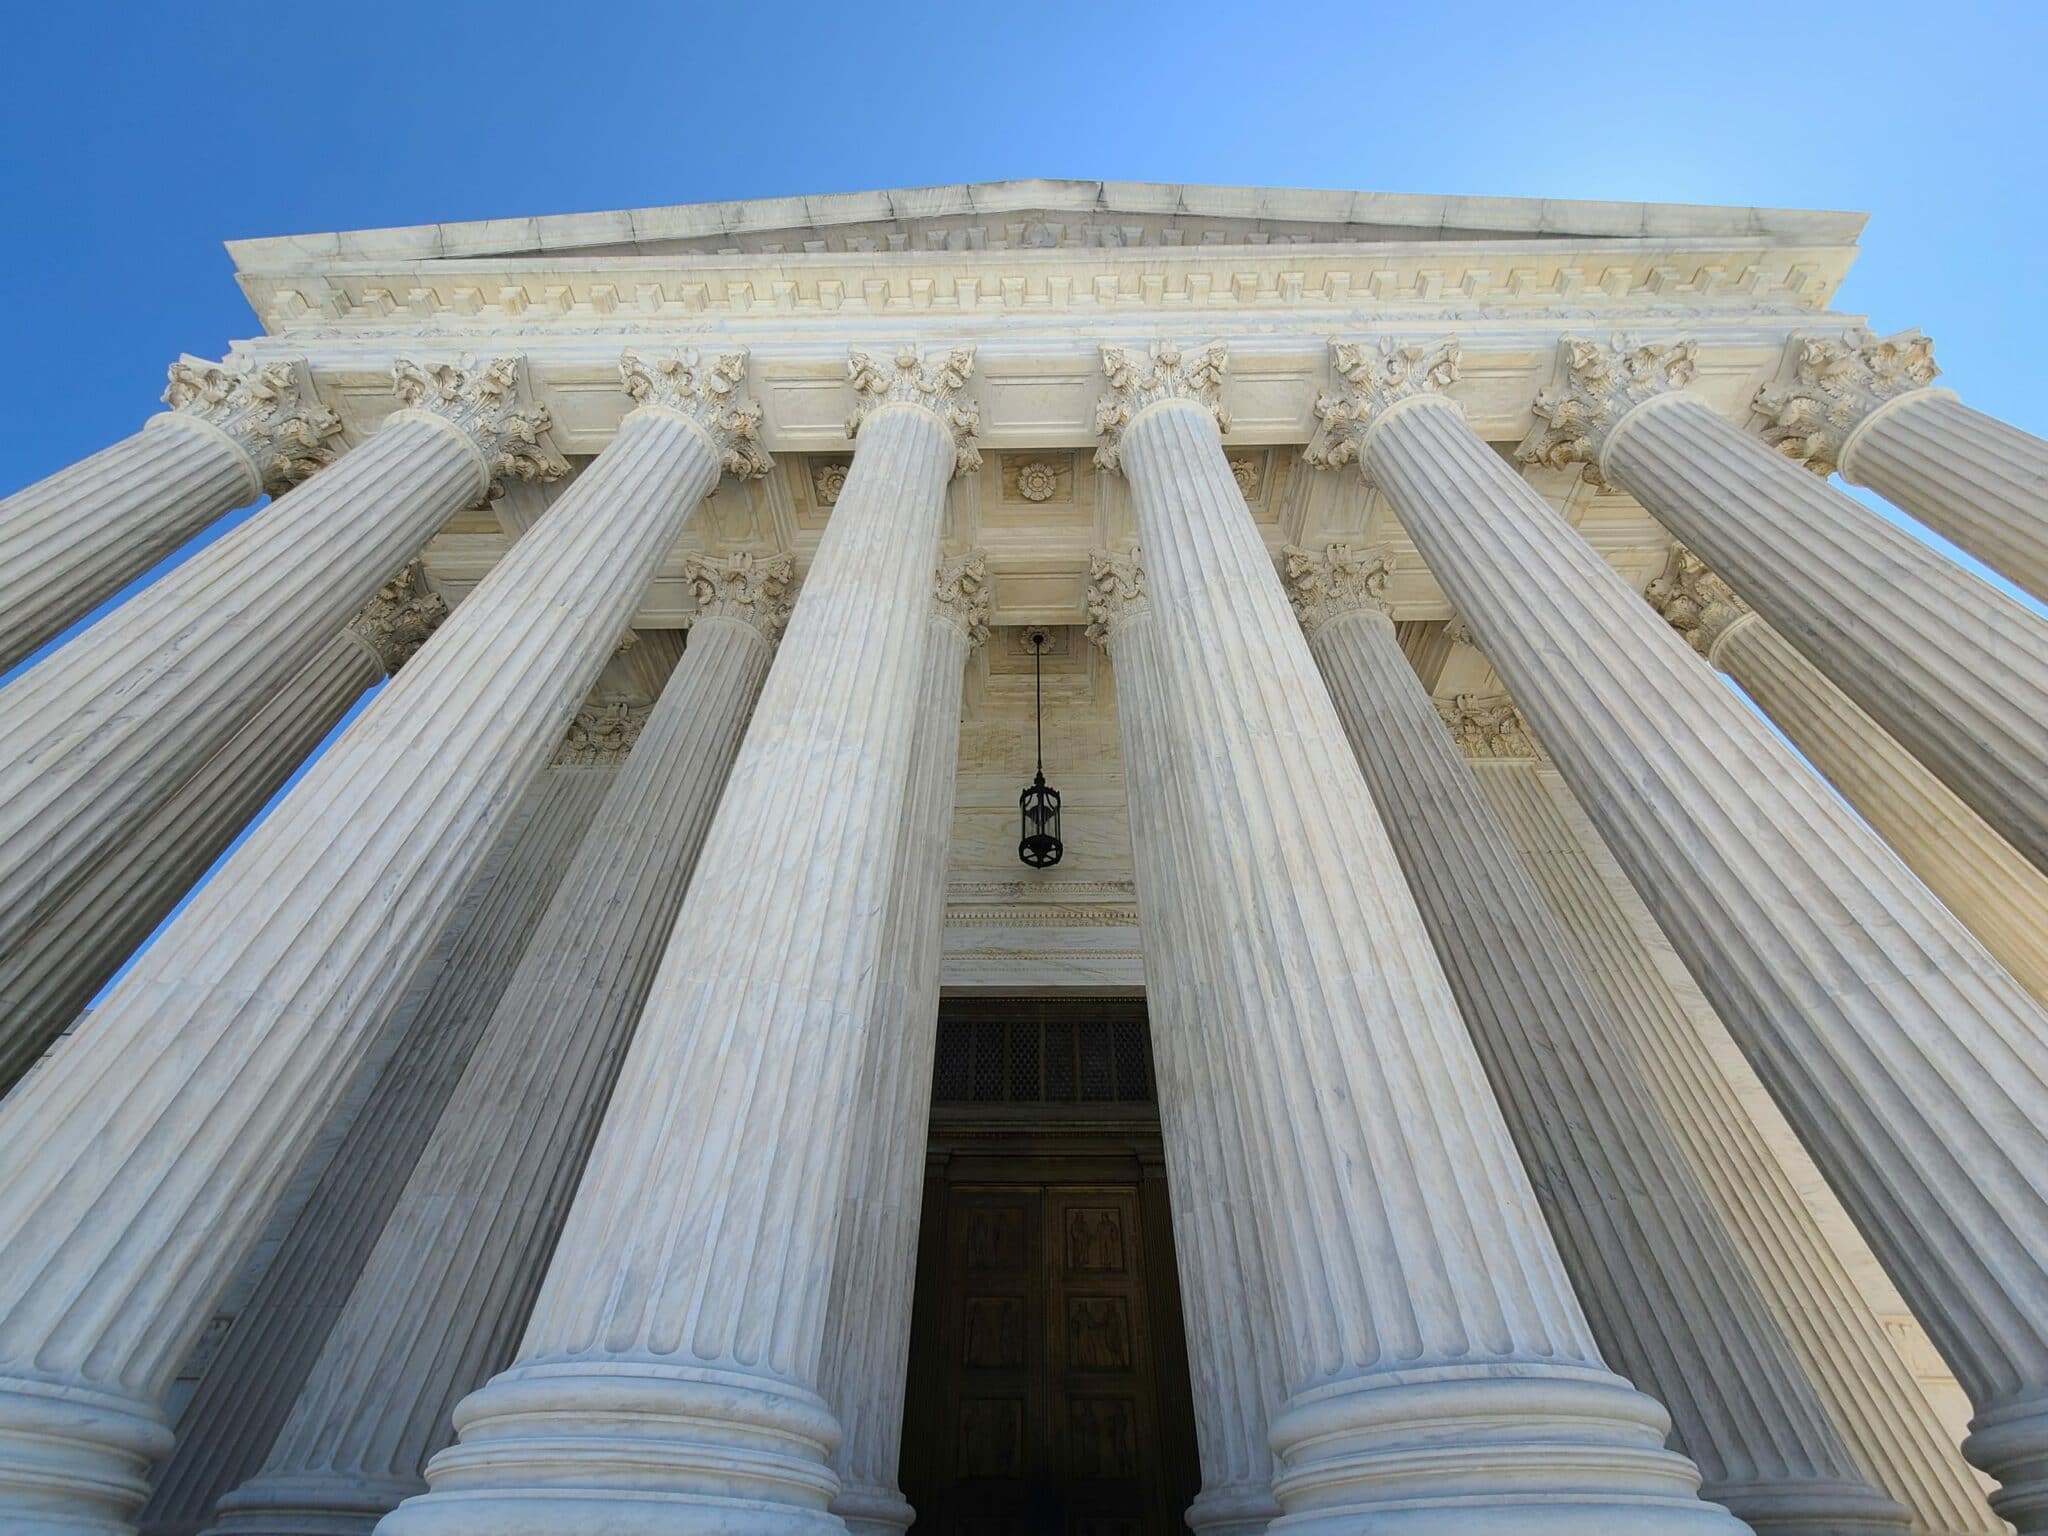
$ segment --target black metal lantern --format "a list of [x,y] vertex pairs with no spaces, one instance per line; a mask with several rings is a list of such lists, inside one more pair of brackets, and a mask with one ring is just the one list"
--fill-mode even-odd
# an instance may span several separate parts
[[1021,835],[1018,850],[1021,861],[1034,868],[1046,868],[1057,864],[1064,853],[1060,833],[1060,793],[1046,784],[1043,772],[1042,657],[1051,639],[1043,629],[1031,631],[1026,638],[1034,656],[1034,687],[1037,736],[1037,765],[1033,783],[1020,793]]

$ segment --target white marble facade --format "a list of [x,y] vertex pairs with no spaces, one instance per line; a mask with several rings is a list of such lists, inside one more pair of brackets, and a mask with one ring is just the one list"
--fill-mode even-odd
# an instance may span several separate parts
[[[172,369],[165,410],[101,453],[0,502],[0,664],[21,660],[177,541],[266,492],[271,506],[0,690],[0,1528],[39,1533],[900,1532],[913,1515],[894,1479],[937,995],[1145,995],[1151,1013],[1204,1487],[1186,1518],[1201,1531],[2048,1533],[2048,619],[1935,555],[1829,481],[1868,485],[2038,597],[2048,568],[2048,447],[1938,386],[1930,342],[1832,309],[1864,221],[1820,212],[1038,181],[279,237],[229,247],[261,334]],[[76,1012],[364,690],[384,691],[90,1014]],[[1064,792],[1064,862],[1017,861],[1017,790],[1032,772],[1031,628],[1042,631],[1046,775]]]

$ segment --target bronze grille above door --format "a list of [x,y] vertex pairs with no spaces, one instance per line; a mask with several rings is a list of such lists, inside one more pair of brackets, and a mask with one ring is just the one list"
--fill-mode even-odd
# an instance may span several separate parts
[[947,999],[940,1012],[934,1083],[934,1105],[999,1104],[1152,1104],[1155,1090],[1143,1002],[1131,999],[1045,1000],[1043,999]]

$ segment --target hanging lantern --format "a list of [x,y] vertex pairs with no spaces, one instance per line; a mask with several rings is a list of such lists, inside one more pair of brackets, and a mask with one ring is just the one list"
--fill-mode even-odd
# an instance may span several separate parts
[[1058,864],[1064,852],[1060,834],[1060,793],[1047,785],[1043,774],[1042,657],[1051,640],[1047,632],[1041,629],[1031,631],[1025,638],[1034,656],[1034,688],[1037,737],[1037,766],[1032,784],[1020,793],[1021,833],[1018,851],[1021,861],[1034,868],[1046,868]]

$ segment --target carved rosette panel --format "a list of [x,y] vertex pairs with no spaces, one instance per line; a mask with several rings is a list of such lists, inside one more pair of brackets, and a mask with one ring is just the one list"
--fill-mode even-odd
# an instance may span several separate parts
[[1434,700],[1437,710],[1465,757],[1477,759],[1536,759],[1546,756],[1515,705],[1504,696],[1484,697],[1460,693],[1449,700]]
[[447,617],[449,610],[445,600],[429,586],[421,562],[414,560],[381,587],[378,593],[346,626],[350,633],[374,651],[387,676],[395,676]]
[[1383,544],[1362,549],[1342,544],[1330,544],[1321,554],[1292,544],[1282,549],[1282,571],[1289,599],[1306,634],[1312,637],[1326,624],[1341,615],[1364,610],[1391,614],[1385,592],[1394,568],[1394,555],[1391,546]]
[[1119,467],[1124,430],[1146,409],[1167,400],[1189,400],[1209,412],[1220,434],[1229,431],[1229,418],[1219,399],[1228,361],[1226,344],[1217,341],[1189,350],[1173,341],[1154,342],[1142,357],[1121,346],[1103,345],[1100,354],[1109,392],[1097,402],[1096,431],[1107,438],[1094,455],[1098,467],[1114,470]]
[[1690,550],[1674,545],[1663,573],[1646,587],[1645,597],[1700,655],[1710,657],[1717,643],[1737,621],[1751,613],[1751,609]]
[[743,349],[715,355],[707,361],[694,347],[652,358],[629,349],[621,355],[621,381],[638,408],[668,412],[690,421],[710,439],[725,471],[741,478],[759,478],[773,466],[758,438],[763,414],[760,405],[742,393],[749,354]]
[[175,415],[201,421],[227,435],[248,458],[264,491],[276,497],[333,460],[342,423],[336,413],[319,404],[303,359],[262,362],[243,356],[232,356],[217,364],[186,356],[170,366],[163,401]]
[[398,359],[393,368],[394,388],[404,411],[432,414],[460,430],[476,448],[493,487],[505,480],[532,482],[552,481],[566,474],[569,467],[547,439],[552,423],[546,406],[525,400],[522,385],[524,358],[511,354],[482,360],[466,355],[452,363]]
[[989,620],[994,592],[987,576],[985,553],[976,548],[961,555],[942,558],[936,574],[934,590],[935,605],[939,613],[957,626],[967,637],[970,650],[985,644],[989,631]]
[[684,569],[697,607],[693,618],[716,617],[736,619],[753,625],[772,646],[780,638],[793,606],[794,561],[789,554],[763,555],[744,552],[725,556],[688,555]]
[[1136,550],[1126,553],[1098,551],[1091,554],[1090,573],[1086,597],[1086,606],[1090,621],[1085,631],[1089,639],[1100,645],[1109,646],[1124,625],[1148,609],[1144,572]]
[[1858,326],[1836,338],[1816,336],[1795,337],[1791,345],[1792,375],[1791,382],[1760,387],[1753,400],[1753,410],[1763,416],[1762,437],[1777,451],[1822,475],[1835,471],[1845,443],[1868,415],[1900,396],[1928,387],[1939,374],[1931,339],[1914,329],[1881,338]]
[[1608,345],[1571,336],[1560,342],[1561,380],[1542,389],[1531,407],[1538,422],[1515,452],[1518,462],[1561,470],[1581,464],[1585,478],[1598,486],[1607,484],[1598,463],[1614,426],[1635,407],[1656,396],[1682,390],[1695,378],[1698,344],[1690,339],[1649,345],[1633,337],[1616,334]]
[[847,424],[847,436],[857,437],[863,423],[876,411],[887,405],[910,404],[935,414],[951,433],[955,446],[955,475],[978,471],[982,460],[974,438],[979,428],[979,403],[963,394],[971,378],[975,354],[973,346],[959,346],[942,353],[927,354],[906,343],[885,363],[858,349],[849,350],[848,377],[857,401]]
[[623,701],[587,703],[580,708],[551,760],[555,765],[572,766],[616,765],[624,760],[637,740],[651,712],[651,707],[634,705]]
[[1330,348],[1334,388],[1319,395],[1314,408],[1322,428],[1304,453],[1305,461],[1316,467],[1333,468],[1362,461],[1364,444],[1375,421],[1396,403],[1421,395],[1443,395],[1460,377],[1461,347],[1450,337],[1427,346],[1384,337],[1371,347],[1332,339]]

